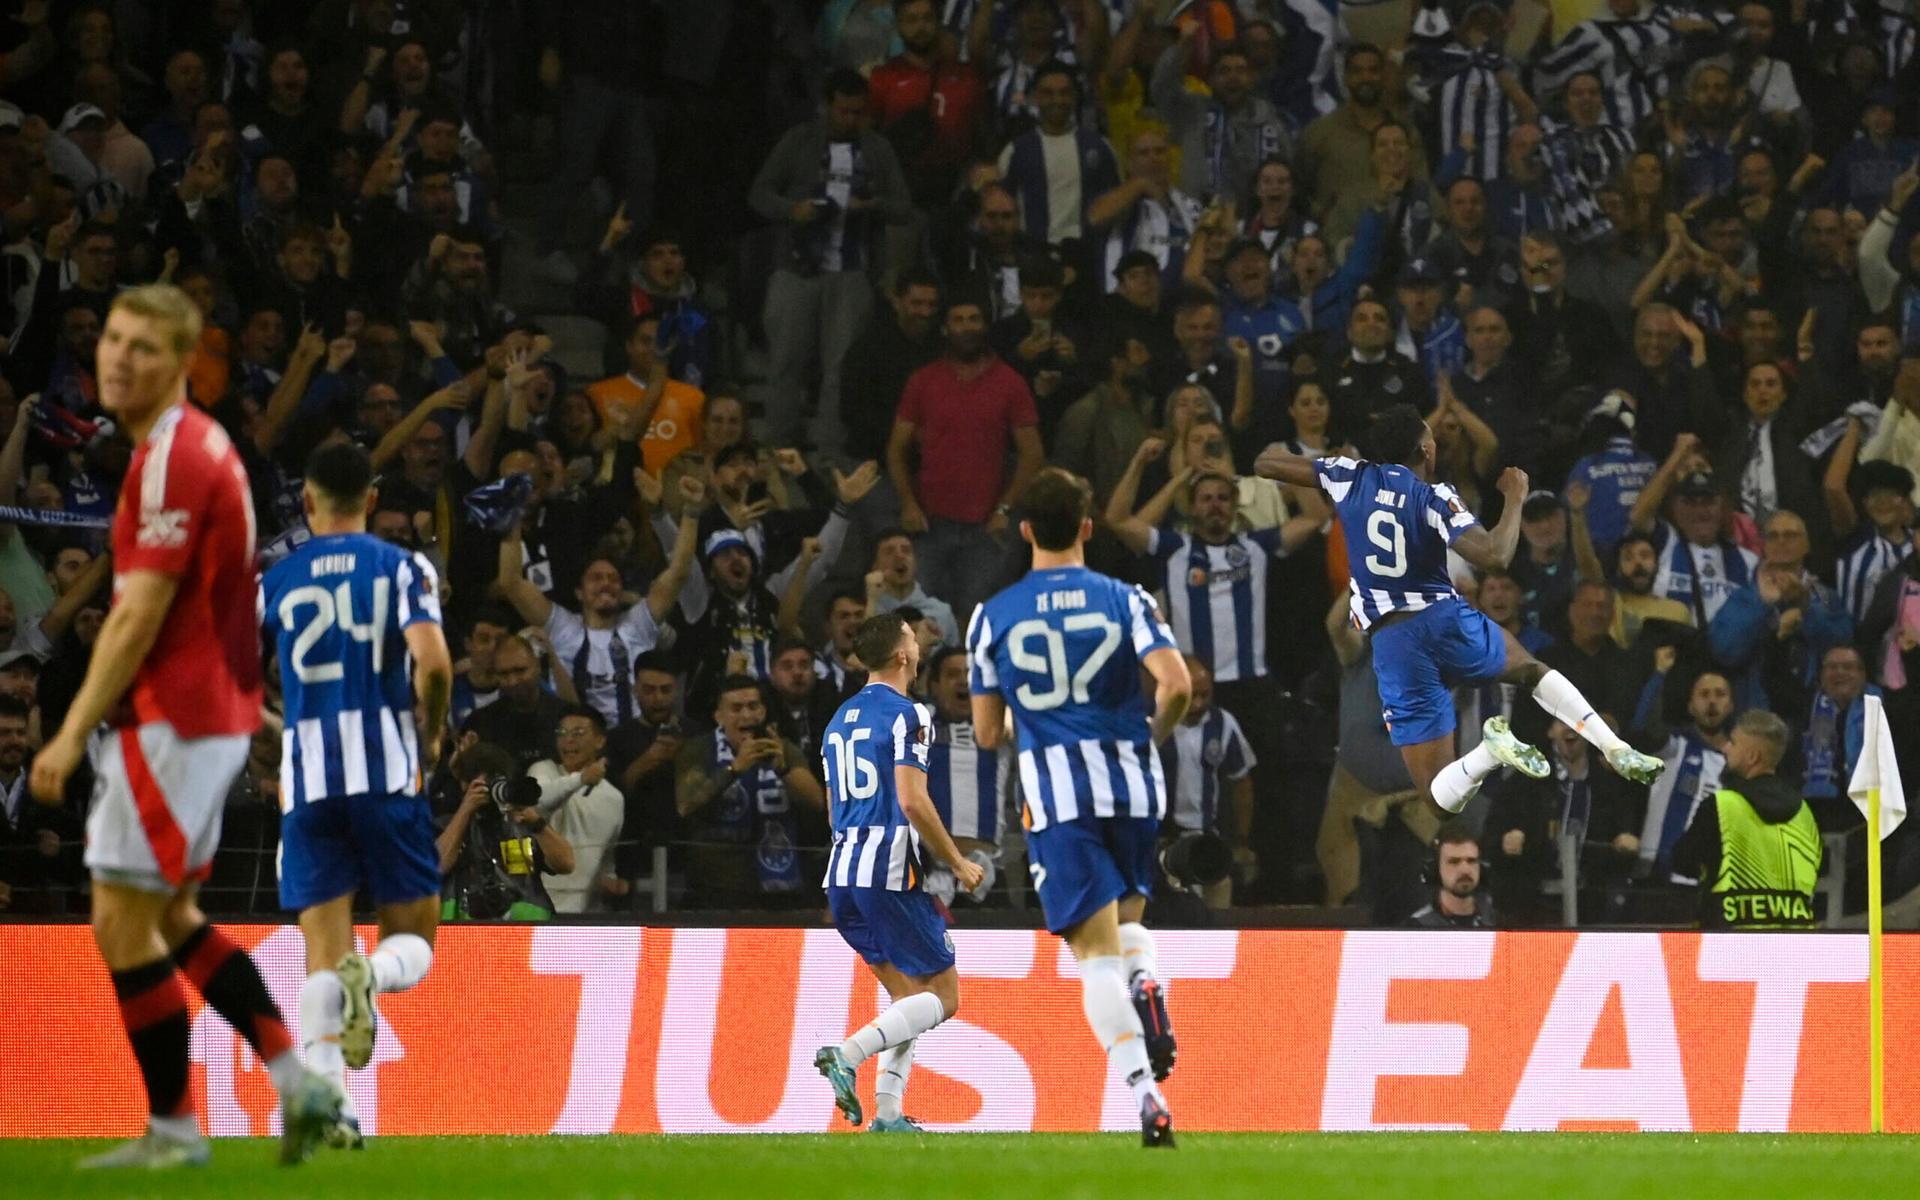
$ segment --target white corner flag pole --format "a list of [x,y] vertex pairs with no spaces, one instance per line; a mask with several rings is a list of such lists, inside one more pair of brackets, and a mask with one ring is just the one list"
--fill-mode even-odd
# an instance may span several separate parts
[[1848,795],[1867,818],[1869,841],[1867,857],[1868,874],[1870,1107],[1870,1129],[1876,1133],[1884,1131],[1884,1005],[1882,867],[1881,842],[1900,825],[1906,814],[1905,793],[1901,782],[1891,734],[1880,697],[1868,694],[1864,698],[1862,750],[1850,781]]

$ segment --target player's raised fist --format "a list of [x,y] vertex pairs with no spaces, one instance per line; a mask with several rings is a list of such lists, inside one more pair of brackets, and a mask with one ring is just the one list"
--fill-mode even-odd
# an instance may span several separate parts
[[1516,467],[1508,467],[1502,474],[1498,482],[1499,491],[1511,501],[1517,502],[1523,500],[1528,493],[1529,487],[1529,477],[1524,471]]

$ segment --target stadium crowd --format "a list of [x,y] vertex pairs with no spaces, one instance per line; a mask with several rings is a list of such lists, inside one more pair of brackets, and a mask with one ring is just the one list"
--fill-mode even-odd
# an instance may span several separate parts
[[[1474,914],[1554,922],[1568,854],[1608,919],[1692,919],[1684,838],[1725,772],[1728,730],[1744,710],[1776,712],[1793,733],[1782,770],[1829,833],[1861,824],[1845,793],[1867,693],[1883,695],[1906,756],[1920,749],[1920,536],[1920,70],[1913,19],[1897,0],[1613,1],[1566,29],[1529,0],[1420,0],[1383,45],[1360,40],[1323,0],[582,0],[23,3],[0,34],[0,588],[0,911],[75,912],[86,780],[56,810],[26,797],[23,765],[74,695],[111,590],[104,534],[130,447],[94,402],[93,345],[117,288],[161,278],[181,286],[207,315],[189,397],[221,419],[249,462],[264,560],[301,541],[301,464],[321,444],[359,441],[381,472],[372,531],[435,562],[458,666],[455,739],[435,778],[448,915],[521,917],[673,907],[816,909],[825,833],[816,732],[862,680],[850,638],[864,614],[900,610],[924,642],[923,698],[937,710],[934,785],[959,844],[1000,866],[984,905],[1021,903],[1017,772],[972,742],[964,636],[973,607],[1022,571],[1021,488],[1045,462],[1086,475],[1100,508],[1090,564],[1154,589],[1195,676],[1195,711],[1163,751],[1173,833],[1197,904],[1358,903],[1395,922],[1471,871]],[[1262,447],[1363,454],[1372,417],[1405,402],[1430,415],[1443,480],[1491,524],[1505,466],[1529,472],[1521,549],[1506,572],[1458,571],[1461,590],[1669,766],[1651,790],[1625,786],[1570,732],[1499,684],[1458,694],[1462,751],[1495,714],[1550,752],[1552,779],[1499,778],[1446,837],[1385,738],[1366,641],[1346,620],[1345,552],[1321,498],[1253,475]],[[283,730],[264,730],[233,797],[208,907],[269,912]],[[503,296],[565,297],[519,314]]]

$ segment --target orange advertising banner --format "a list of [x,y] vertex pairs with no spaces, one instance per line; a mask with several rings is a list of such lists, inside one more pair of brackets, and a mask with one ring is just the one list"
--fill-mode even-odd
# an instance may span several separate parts
[[[1159,933],[1160,965],[1181,1054],[1167,1094],[1184,1130],[1518,1130],[1865,1131],[1868,1122],[1867,945],[1863,935],[1779,934],[1200,931]],[[386,1134],[846,1131],[811,1061],[815,1049],[870,1021],[885,998],[833,930],[495,926],[443,929],[431,975],[414,991],[381,998],[384,1019],[372,1065],[350,1078],[365,1129]],[[1109,1073],[1082,1016],[1080,983],[1063,943],[1039,932],[955,930],[962,998],[959,1016],[920,1038],[906,1107],[934,1130],[1074,1131],[1136,1128],[1130,1095]],[[104,973],[85,927],[6,924],[0,940],[0,1136],[131,1135],[141,1126],[143,1101]],[[273,1092],[245,1044],[216,1014],[196,1008],[192,1040],[196,1094],[211,1134],[274,1133]],[[1888,1128],[1920,1130],[1920,937],[1887,938]],[[242,926],[229,931],[252,949],[291,1020],[302,975],[302,940],[294,927]]]

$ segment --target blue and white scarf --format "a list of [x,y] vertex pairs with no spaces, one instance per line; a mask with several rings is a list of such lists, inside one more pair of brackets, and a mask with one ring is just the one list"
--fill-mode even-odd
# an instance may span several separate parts
[[1586,245],[1601,239],[1613,232],[1613,227],[1597,199],[1598,188],[1610,177],[1595,170],[1599,166],[1578,129],[1543,120],[1544,135],[1538,150],[1548,175],[1556,226],[1575,245]]
[[[776,893],[796,891],[800,886],[796,823],[786,786],[772,766],[761,765],[747,772],[715,798],[709,807],[706,834],[716,840],[754,845],[756,866],[762,892]],[[713,738],[715,750],[712,766],[718,771],[732,767],[736,752],[724,732],[716,732]]]
[[[1823,690],[1816,694],[1803,738],[1803,795],[1810,799],[1834,799],[1843,795],[1864,741],[1864,705],[1857,700],[1843,711]],[[1869,685],[1864,694],[1881,696],[1880,688]]]

